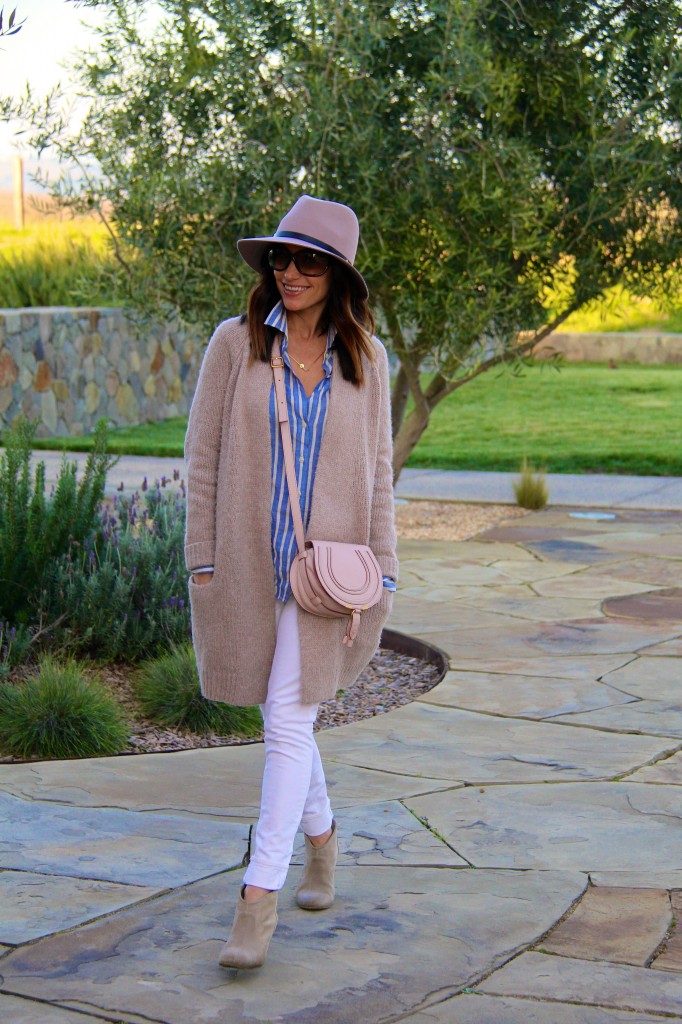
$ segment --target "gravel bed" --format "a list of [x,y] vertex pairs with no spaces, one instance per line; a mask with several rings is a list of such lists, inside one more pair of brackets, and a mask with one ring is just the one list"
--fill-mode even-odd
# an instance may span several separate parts
[[[419,659],[406,656],[381,648],[365,671],[352,686],[338,694],[336,699],[321,705],[315,727],[316,731],[385,713],[411,701],[434,686],[439,679],[440,673],[438,667]],[[98,673],[124,705],[132,725],[130,742],[124,753],[146,753],[228,745],[240,745],[261,741],[262,735],[247,739],[209,734],[202,736],[158,726],[142,716],[134,701],[132,683],[134,671],[124,666],[110,666]]]
[[430,540],[460,541],[469,539],[503,521],[528,515],[528,510],[512,505],[477,505],[451,502],[429,501],[408,501],[403,504],[396,505],[396,521],[399,537],[408,540]]

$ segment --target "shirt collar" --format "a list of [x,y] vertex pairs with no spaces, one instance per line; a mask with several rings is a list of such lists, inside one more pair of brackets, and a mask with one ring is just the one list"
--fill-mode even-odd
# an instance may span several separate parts
[[[282,336],[280,344],[282,356],[286,364],[291,368],[288,356],[288,343],[286,310],[281,299],[273,308],[264,322],[279,332]],[[330,324],[328,329],[326,347],[322,365],[327,377],[331,375],[333,360],[332,348],[337,332],[334,325]]]

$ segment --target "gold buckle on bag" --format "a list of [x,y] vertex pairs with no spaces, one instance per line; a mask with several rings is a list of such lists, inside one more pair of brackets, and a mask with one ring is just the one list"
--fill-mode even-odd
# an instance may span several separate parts
[[284,368],[284,363],[283,358],[280,354],[280,356],[272,356],[270,362],[272,368]]

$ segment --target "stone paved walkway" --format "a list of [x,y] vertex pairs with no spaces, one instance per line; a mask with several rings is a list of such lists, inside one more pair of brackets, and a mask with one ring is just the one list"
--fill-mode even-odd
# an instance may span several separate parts
[[301,847],[280,900],[280,920],[265,967],[255,972],[224,972],[216,966],[217,953],[230,927],[248,824],[257,810],[262,746],[0,767],[0,1020],[9,1024],[93,1024],[97,1021],[178,1024],[408,1022],[416,1024],[647,1024],[682,1020],[682,513],[619,511],[615,519],[584,519],[557,509],[531,515],[465,543],[413,542],[403,543],[401,584],[391,625],[444,648],[453,668],[434,691],[394,712],[319,735],[340,828],[342,853],[336,905],[328,913],[308,914],[294,905]]

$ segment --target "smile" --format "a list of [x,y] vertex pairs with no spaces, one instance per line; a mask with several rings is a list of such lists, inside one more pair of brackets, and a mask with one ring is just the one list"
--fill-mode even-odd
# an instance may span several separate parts
[[286,293],[291,295],[300,294],[308,289],[304,286],[294,286],[288,285],[283,283],[283,288]]

